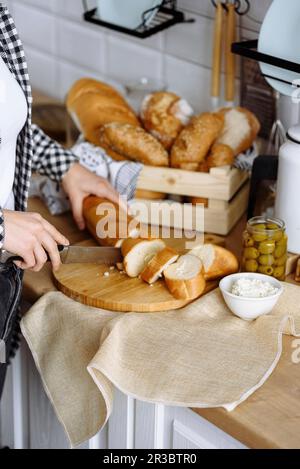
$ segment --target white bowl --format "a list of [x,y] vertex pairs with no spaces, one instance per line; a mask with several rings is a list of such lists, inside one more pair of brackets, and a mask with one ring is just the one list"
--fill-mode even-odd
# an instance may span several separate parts
[[[260,274],[250,273],[241,273],[228,276],[221,281],[219,286],[226,304],[232,313],[244,320],[248,321],[252,321],[264,315],[271,313],[283,292],[283,285],[277,280],[275,278]],[[279,289],[279,292],[275,295],[264,298],[249,298],[239,297],[231,293],[234,282],[242,278],[255,279],[271,283],[274,287]]]

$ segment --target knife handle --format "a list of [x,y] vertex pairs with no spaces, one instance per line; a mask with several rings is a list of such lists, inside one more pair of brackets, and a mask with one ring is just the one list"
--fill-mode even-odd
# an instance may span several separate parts
[[[2,251],[0,254],[0,263],[2,264],[16,262],[24,262],[24,260],[22,257],[14,255],[13,254],[6,251]],[[66,246],[61,245],[57,245],[59,253],[63,252],[66,247]],[[47,252],[47,262],[51,262],[50,256]]]

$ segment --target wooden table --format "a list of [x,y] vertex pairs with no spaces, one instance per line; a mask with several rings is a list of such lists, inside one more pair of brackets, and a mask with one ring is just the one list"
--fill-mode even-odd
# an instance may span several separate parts
[[[257,449],[287,449],[300,448],[300,365],[293,364],[291,357],[293,351],[292,344],[294,339],[290,337],[284,337],[284,349],[282,357],[278,366],[267,382],[244,403],[233,412],[229,413],[221,409],[207,409],[203,410],[195,409],[195,412],[250,448]],[[39,212],[67,236],[72,244],[79,244],[90,239],[90,235],[86,232],[79,233],[70,215],[51,217],[47,210],[39,200],[35,199],[30,201],[30,210]],[[55,289],[52,280],[50,266],[46,266],[40,274],[26,273],[24,285],[24,298],[32,303],[44,294]],[[239,255],[241,234],[245,224],[244,218],[226,240],[227,247]]]

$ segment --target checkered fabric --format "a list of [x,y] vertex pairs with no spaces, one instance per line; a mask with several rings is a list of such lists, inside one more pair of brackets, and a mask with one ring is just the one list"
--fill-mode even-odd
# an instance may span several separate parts
[[[46,135],[37,127],[32,125],[31,120],[32,97],[26,60],[22,44],[20,40],[12,18],[6,6],[0,3],[0,54],[5,63],[23,90],[28,104],[28,117],[25,125],[18,137],[16,155],[16,163],[14,187],[15,205],[15,209],[19,211],[26,211],[30,180],[32,169],[48,176],[55,181],[60,181],[63,176],[68,170],[73,162],[77,160],[76,156],[64,149]],[[3,245],[4,239],[4,224],[3,213],[0,206],[0,250]]]

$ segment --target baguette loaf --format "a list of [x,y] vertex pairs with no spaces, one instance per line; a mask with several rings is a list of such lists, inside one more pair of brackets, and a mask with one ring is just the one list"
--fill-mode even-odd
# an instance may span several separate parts
[[236,108],[229,108],[223,109],[218,113],[225,119],[225,123],[223,131],[217,141],[217,143],[229,146],[233,151],[235,156],[248,150],[254,142],[260,130],[260,124],[255,115],[245,108],[238,107]]
[[239,264],[237,259],[234,254],[222,247],[215,245],[207,244],[203,244],[205,245],[200,245],[192,249],[188,254],[198,257],[202,261],[204,269],[204,276],[207,281],[212,280],[216,280],[231,274],[238,272],[239,268]]
[[122,254],[124,258],[124,269],[128,276],[132,278],[138,277],[152,259],[157,253],[161,251],[165,248],[165,242],[159,239],[148,240],[142,239],[131,239],[129,238],[123,242],[122,247]]
[[149,132],[162,143],[166,150],[170,150],[180,132],[189,121],[193,114],[193,110],[186,101],[180,99],[176,94],[168,92],[157,92],[146,97],[142,105],[141,118],[145,128]]
[[[117,205],[100,198],[93,196],[91,196],[84,200],[83,208],[83,212],[87,227],[89,231],[95,239],[101,246],[114,247],[121,247],[123,242],[127,237],[136,238],[141,237],[141,233],[140,228],[134,228],[129,230],[129,226],[133,219],[132,217],[127,214],[127,218],[120,216],[121,209]],[[105,237],[98,237],[97,230],[98,223],[105,217],[108,223],[109,219],[106,213],[102,215],[97,215],[97,210],[100,204],[105,204],[105,206],[115,207],[115,216],[110,220],[115,230],[115,236]]]
[[193,197],[189,199],[193,206],[194,205],[200,204],[204,205],[205,208],[208,208],[209,204],[209,199],[205,198],[195,197]]
[[137,199],[152,200],[164,200],[167,198],[167,194],[163,193],[145,190],[139,189],[137,189],[135,194],[135,198]]
[[231,166],[234,164],[235,156],[233,151],[232,148],[227,145],[222,144],[218,143],[219,144],[214,144],[206,160],[209,169],[217,167],[227,166]]
[[169,266],[177,261],[180,255],[173,249],[167,246],[165,249],[159,252],[154,256],[146,267],[143,271],[141,275],[142,280],[150,284],[153,284],[161,278],[164,270],[168,268]]
[[82,79],[75,83],[71,89],[67,98],[67,108],[69,113],[83,134],[87,141],[99,147],[99,133],[101,128],[106,124],[114,122],[136,126],[140,126],[140,123],[133,111],[122,96],[113,88],[109,85],[90,79]]
[[222,131],[224,124],[224,117],[222,114],[204,113],[205,114],[192,118],[188,126],[181,132],[174,145],[171,152],[171,167],[190,171],[198,171],[200,164],[204,162],[210,149]]
[[295,280],[296,282],[300,282],[300,259],[299,259],[297,264],[296,275]]
[[171,294],[177,299],[191,301],[201,296],[205,290],[206,284],[203,272],[203,266],[201,261],[197,257],[190,255],[186,255],[179,258],[178,262],[168,267],[164,272],[165,282]]
[[109,154],[114,158],[130,160],[140,162],[147,165],[160,166],[168,166],[169,162],[168,154],[161,144],[151,135],[141,128],[122,124],[108,124],[101,129],[99,137],[99,144],[104,147]]

